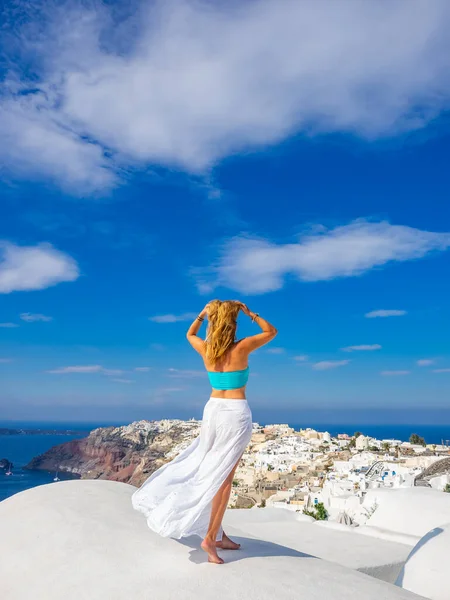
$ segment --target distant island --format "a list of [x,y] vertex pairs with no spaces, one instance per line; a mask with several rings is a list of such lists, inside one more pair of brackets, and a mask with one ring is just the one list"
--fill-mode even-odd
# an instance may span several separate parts
[[62,429],[56,429],[22,428],[0,428],[0,435],[6,436],[9,435],[69,435],[75,435],[86,434],[86,430]]
[[10,471],[13,467],[13,463],[7,459],[5,458],[1,459],[0,460],[0,470]]

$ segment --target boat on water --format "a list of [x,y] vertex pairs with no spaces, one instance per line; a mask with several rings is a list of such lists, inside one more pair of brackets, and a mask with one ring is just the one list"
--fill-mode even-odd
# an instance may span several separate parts
[[60,481],[60,478],[58,476],[58,472],[56,472],[55,477],[54,476],[53,481],[56,481],[54,482]]

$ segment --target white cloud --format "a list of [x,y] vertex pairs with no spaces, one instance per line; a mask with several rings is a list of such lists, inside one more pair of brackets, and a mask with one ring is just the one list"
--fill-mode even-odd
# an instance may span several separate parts
[[151,367],[135,367],[134,370],[136,372],[149,372],[151,369]]
[[341,348],[342,351],[350,352],[357,351],[373,351],[378,350],[382,348],[382,346],[378,344],[373,344],[371,345],[358,345]]
[[128,384],[134,383],[134,381],[129,379],[117,378],[112,379],[113,382]]
[[[119,178],[111,169],[111,159],[108,160],[102,147],[82,136],[82,132],[71,130],[69,120],[56,105],[58,95],[50,93],[50,82],[46,82],[39,93],[17,96],[14,92],[9,95],[5,94],[0,102],[0,139],[2,143],[0,151],[3,167],[23,177],[45,178],[57,184],[67,191],[73,193],[100,192],[117,184]],[[24,83],[20,88],[25,91],[28,86]]]
[[36,246],[19,246],[0,240],[0,293],[8,293],[16,291],[41,290],[55,285],[61,282],[75,281],[80,275],[78,266],[75,260],[66,254],[58,250],[49,244],[43,243]]
[[49,373],[56,374],[79,373],[94,373],[101,372],[103,368],[101,365],[89,365],[85,366],[69,366],[47,371]]
[[387,371],[382,371],[381,374],[383,376],[401,376],[410,374],[410,371],[408,370],[385,370]]
[[408,313],[404,310],[375,310],[365,314],[366,319],[367,318],[380,318],[396,316],[402,316]]
[[312,365],[313,370],[327,370],[347,365],[350,361],[351,360],[338,360],[334,361],[324,361],[318,362]]
[[99,373],[111,376],[116,375],[120,375],[125,371],[117,369],[107,369],[100,365],[78,365],[76,366],[69,366],[47,371],[48,373],[55,374],[67,374],[82,373],[82,374],[89,373]]
[[0,328],[15,328],[19,327],[19,325],[15,323],[10,322],[6,322],[4,323],[0,323]]
[[434,369],[433,372],[436,373],[448,373],[450,372],[450,368],[442,368],[440,369]]
[[308,355],[298,355],[293,357],[295,361],[303,362],[308,360]]
[[101,371],[104,374],[109,376],[120,375],[124,373],[124,371],[120,369],[112,369],[102,368]]
[[285,353],[285,349],[281,347],[273,347],[267,349],[267,353],[273,354],[276,355],[284,354]]
[[[266,240],[243,236],[233,238],[226,242],[214,266],[204,270],[197,270],[196,274],[200,285],[204,286],[207,281],[212,289],[217,286],[223,286],[248,294],[260,294],[282,288],[286,274],[293,274],[303,281],[322,281],[342,277],[358,276],[376,267],[380,267],[391,262],[398,262],[421,258],[433,251],[443,251],[450,247],[450,233],[436,233],[420,230],[405,226],[392,225],[387,222],[372,222],[361,219],[346,225],[329,230],[321,226],[301,235],[297,243],[276,244]],[[378,315],[371,316],[389,316],[383,313],[394,311],[375,311]]]
[[20,315],[20,319],[27,322],[49,322],[53,320],[53,318],[42,314],[21,313]]
[[191,313],[187,312],[189,313],[185,313],[178,315],[171,314],[152,316],[154,317],[149,317],[149,320],[158,323],[172,323],[184,321],[189,321],[194,319],[197,315],[197,313]]
[[429,366],[433,364],[434,364],[435,361],[432,359],[421,359],[417,360],[417,365],[422,367],[425,366]]
[[150,346],[151,349],[157,352],[160,352],[165,350],[165,346],[163,344],[157,343],[151,343]]
[[8,168],[24,175],[44,176],[77,193],[87,193],[117,185],[121,168],[159,164],[194,172],[205,171],[225,156],[274,144],[294,134],[316,135],[325,132],[347,132],[371,139],[419,129],[449,107],[450,78],[447,70],[449,13],[448,0],[379,3],[375,0],[356,3],[349,0],[312,2],[260,0],[246,3],[207,3],[180,0],[140,3],[141,10],[127,20],[114,18],[114,5],[95,3],[48,4],[47,13],[38,15],[34,24],[28,19],[22,32],[15,23],[13,39],[17,40],[7,65],[16,65],[18,51],[23,53],[28,68],[7,73],[0,105],[0,159]]
[[173,368],[169,368],[168,370],[169,372],[169,376],[173,378],[192,378],[203,377],[206,375],[204,371],[196,370],[181,370]]

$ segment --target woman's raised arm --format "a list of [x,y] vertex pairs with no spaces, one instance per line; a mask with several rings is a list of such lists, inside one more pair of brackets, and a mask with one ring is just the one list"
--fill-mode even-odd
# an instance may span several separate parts
[[240,302],[242,312],[248,316],[262,329],[262,333],[244,338],[240,343],[241,347],[245,348],[249,353],[270,342],[278,333],[277,329],[271,324],[256,313],[252,312],[244,303]]
[[204,320],[207,315],[207,304],[204,308],[194,320],[187,331],[186,336],[189,342],[196,351],[203,355],[205,347],[205,341],[197,335],[202,325]]

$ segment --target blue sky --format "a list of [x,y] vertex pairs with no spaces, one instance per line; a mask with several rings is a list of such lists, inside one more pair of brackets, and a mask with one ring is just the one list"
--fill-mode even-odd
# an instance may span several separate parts
[[[0,264],[0,418],[51,421],[128,422],[139,418],[199,417],[210,390],[199,359],[183,337],[191,319],[211,298],[239,298],[276,325],[280,333],[272,344],[254,354],[248,393],[255,419],[262,421],[368,423],[450,423],[450,310],[449,306],[450,220],[448,171],[450,82],[447,70],[449,9],[445,1],[402,3],[340,3],[294,3],[259,0],[234,6],[175,1],[162,4],[26,3],[19,9],[6,5],[0,104],[1,169]],[[242,335],[254,333],[256,326],[241,318]]]

